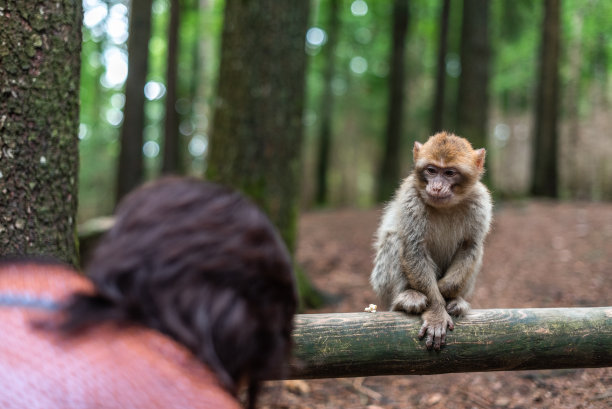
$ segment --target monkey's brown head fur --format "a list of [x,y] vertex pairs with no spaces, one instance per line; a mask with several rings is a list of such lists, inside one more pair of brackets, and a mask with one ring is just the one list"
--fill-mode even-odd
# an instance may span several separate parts
[[430,137],[426,143],[415,142],[413,151],[415,167],[415,174],[417,178],[421,195],[427,204],[438,208],[454,206],[462,201],[484,172],[484,162],[486,153],[484,149],[474,150],[468,141],[451,133],[441,132]]
[[141,324],[165,333],[187,347],[213,370],[226,388],[234,393],[243,380],[250,381],[251,404],[261,380],[277,375],[289,352],[293,317],[298,304],[290,256],[271,222],[257,207],[239,193],[221,186],[188,178],[167,178],[141,187],[126,197],[118,207],[115,225],[102,240],[87,270],[96,288],[96,295],[77,295],[67,309],[68,319],[63,327],[67,331],[79,330],[102,321],[114,321]]

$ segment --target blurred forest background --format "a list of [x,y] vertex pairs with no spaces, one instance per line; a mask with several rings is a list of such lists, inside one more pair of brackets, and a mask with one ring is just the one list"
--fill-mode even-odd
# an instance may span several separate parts
[[[532,179],[539,77],[543,55],[543,32],[547,12],[544,2],[528,0],[484,2],[488,5],[472,10],[458,1],[411,1],[313,0],[304,41],[307,63],[304,109],[300,208],[327,207],[370,207],[386,199],[411,167],[411,145],[441,129],[453,131],[488,149],[488,184],[498,198],[526,198],[534,192]],[[145,181],[165,172],[204,176],[207,167],[208,137],[213,122],[224,15],[224,0],[133,0],[132,19],[128,0],[84,0],[84,16],[81,91],[79,221],[112,213],[116,199],[121,133],[142,135],[142,148],[132,152],[131,162],[143,161]],[[558,162],[552,162],[557,175],[546,176],[549,185],[557,185],[559,190],[542,194],[567,199],[612,200],[612,158],[609,74],[612,68],[612,3],[604,0],[563,0],[558,14],[559,65],[551,67],[558,73],[556,131],[557,147],[548,148]],[[126,95],[130,80],[143,90],[144,117],[138,124],[125,120],[133,104]],[[136,43],[133,55],[127,56],[129,31]],[[474,123],[484,123],[482,136]]]

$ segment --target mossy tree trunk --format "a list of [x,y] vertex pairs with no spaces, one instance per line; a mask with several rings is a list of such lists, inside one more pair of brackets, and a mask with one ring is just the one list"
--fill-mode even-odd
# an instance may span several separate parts
[[394,0],[392,16],[393,21],[392,30],[392,49],[390,55],[390,73],[388,85],[389,94],[388,99],[387,122],[385,133],[384,150],[378,173],[377,202],[388,201],[399,184],[401,164],[401,146],[403,114],[405,102],[405,59],[406,37],[410,17],[408,0]]
[[[308,19],[309,1],[285,2],[273,0],[244,1],[239,0],[226,1],[217,99],[210,142],[207,173],[209,179],[237,188],[248,196],[267,213],[278,229],[290,252],[294,252],[297,233],[301,149],[303,128],[302,123],[306,58],[304,46]],[[298,267],[297,272],[302,307],[320,304],[321,298]]]
[[278,228],[289,249],[294,249],[296,237],[300,172],[300,156],[303,129],[302,124],[306,57],[304,47],[309,7],[309,2],[281,2],[274,0],[246,1],[229,0],[226,3],[217,99],[211,136],[207,174],[210,179],[238,188],[250,197],[267,213]]
[[120,139],[120,150],[118,168],[116,201],[119,202],[121,198],[143,182],[143,134],[145,118],[144,111],[145,98],[144,91],[148,69],[149,42],[151,33],[151,14],[152,0],[131,0],[128,46],[128,74],[125,87],[125,101],[124,116]]
[[27,256],[52,256],[76,266],[78,262],[75,221],[77,205],[79,98],[82,11],[81,1],[52,1],[8,0],[0,3],[0,113],[0,256],[14,255]]

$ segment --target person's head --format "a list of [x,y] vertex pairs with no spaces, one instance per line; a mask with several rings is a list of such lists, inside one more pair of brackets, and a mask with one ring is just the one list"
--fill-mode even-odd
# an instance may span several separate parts
[[253,403],[259,381],[278,374],[289,351],[292,320],[298,304],[290,257],[278,234],[266,216],[254,205],[237,192],[214,184],[186,178],[166,178],[137,189],[123,200],[117,208],[115,225],[101,241],[87,271],[98,293],[92,297],[82,295],[77,297],[70,308],[66,329],[73,330],[101,320],[141,323],[165,333],[190,349],[215,372],[221,382],[233,393],[243,381],[249,382]]

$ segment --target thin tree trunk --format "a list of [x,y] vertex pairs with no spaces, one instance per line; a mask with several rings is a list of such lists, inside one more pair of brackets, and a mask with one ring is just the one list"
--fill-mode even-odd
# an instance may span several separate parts
[[448,45],[448,33],[450,6],[450,0],[442,0],[439,22],[440,26],[439,30],[438,49],[436,80],[431,130],[432,134],[443,130],[445,85],[446,73],[446,57]]
[[179,115],[176,109],[177,93],[177,71],[178,53],[179,43],[178,36],[180,24],[180,4],[179,0],[170,0],[170,17],[168,37],[168,50],[166,80],[165,121],[164,146],[162,164],[162,174],[178,173],[180,160]]
[[116,198],[117,202],[130,191],[141,183],[143,179],[143,159],[142,155],[144,120],[144,88],[148,71],[148,46],[151,33],[151,10],[152,0],[132,0],[130,14],[130,23],[128,45],[128,75],[126,80],[124,117],[120,140],[120,149],[117,180],[117,193]]
[[564,158],[566,173],[564,178],[567,182],[567,188],[571,197],[575,199],[584,200],[588,200],[590,195],[591,183],[586,183],[583,163],[584,158],[577,154],[580,150],[581,144],[581,134],[579,108],[582,91],[581,77],[582,65],[582,39],[583,13],[580,9],[572,15],[572,22],[576,35],[569,47],[568,54],[568,62],[571,80],[569,82],[566,89],[567,94],[566,105],[566,117],[568,125],[567,138],[566,144],[561,144],[566,146],[566,154]]
[[77,266],[76,222],[78,171],[79,94],[81,55],[82,6],[80,1],[70,2],[15,0],[7,0],[3,4],[0,18],[0,130],[0,256],[17,255],[51,256]]
[[536,100],[535,135],[534,140],[534,153],[532,161],[532,182],[531,193],[536,196],[553,197],[558,197],[558,171],[557,166],[558,144],[558,102],[559,98],[558,85],[558,64],[560,48],[560,0],[546,0],[542,36],[540,68]]
[[382,160],[380,164],[376,201],[381,202],[389,199],[397,187],[400,177],[400,164],[402,124],[405,99],[405,66],[404,62],[406,43],[406,36],[410,17],[409,13],[408,0],[395,0],[393,10],[393,30],[392,35],[393,39],[390,60],[389,93],[387,122],[385,136],[385,146]]
[[459,80],[459,86],[457,104],[457,130],[460,136],[467,138],[476,148],[486,147],[486,141],[488,118],[488,107],[489,97],[488,93],[490,54],[489,33],[488,25],[490,4],[489,0],[464,0],[461,41],[461,74]]
[[325,45],[324,54],[326,64],[324,74],[324,90],[320,106],[321,124],[317,160],[317,167],[316,202],[321,205],[327,203],[328,179],[328,173],[330,158],[330,150],[332,135],[332,121],[333,101],[332,84],[335,68],[335,52],[338,33],[340,25],[338,11],[339,0],[330,0],[327,44]]

